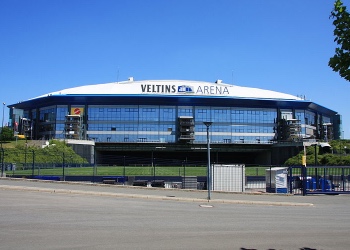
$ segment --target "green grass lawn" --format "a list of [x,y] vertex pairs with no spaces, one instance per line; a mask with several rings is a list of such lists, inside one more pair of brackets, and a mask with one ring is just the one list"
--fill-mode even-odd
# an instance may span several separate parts
[[[123,176],[124,174],[127,176],[154,176],[152,175],[161,176],[184,176],[184,169],[181,167],[133,167],[113,166],[109,167],[101,166],[103,167],[97,166],[95,170],[93,167],[74,167],[76,168],[65,167],[64,171],[65,175],[78,176],[93,176],[95,171],[96,176],[104,176],[108,175],[115,176]],[[35,175],[56,175],[60,176],[63,175],[63,169],[59,168],[41,169],[36,168],[34,169],[19,170],[13,171],[6,171],[6,175],[32,175],[34,171],[34,176]],[[197,176],[206,176],[206,167],[186,167],[185,172],[186,177],[190,175]]]
[[[195,166],[197,167],[188,166],[185,168],[181,166],[175,166],[171,167],[167,166],[125,166],[127,167],[119,166],[97,166],[95,170],[94,167],[73,167],[75,168],[67,167],[64,168],[64,174],[67,176],[93,176],[94,174],[98,176],[104,176],[108,175],[113,176],[154,176],[152,175],[159,176],[206,176],[207,172],[207,166]],[[63,169],[60,167],[46,169],[42,169],[35,167],[34,170],[31,168],[24,170],[19,169],[15,171],[6,171],[7,176],[16,175],[21,175],[26,176],[34,174],[35,175],[44,175],[63,176]],[[266,167],[245,167],[245,176],[264,176]]]

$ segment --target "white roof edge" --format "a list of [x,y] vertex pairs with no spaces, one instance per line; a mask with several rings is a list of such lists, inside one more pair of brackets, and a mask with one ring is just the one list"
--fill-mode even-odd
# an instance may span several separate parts
[[291,100],[304,100],[296,96],[275,91],[261,89],[257,88],[245,87],[224,83],[220,81],[216,83],[211,82],[188,80],[142,80],[136,81],[132,79],[127,81],[105,83],[99,84],[87,85],[65,89],[53,92],[33,98],[34,99],[50,96],[73,95],[143,95],[151,95],[198,96],[226,97],[252,99],[268,99]]

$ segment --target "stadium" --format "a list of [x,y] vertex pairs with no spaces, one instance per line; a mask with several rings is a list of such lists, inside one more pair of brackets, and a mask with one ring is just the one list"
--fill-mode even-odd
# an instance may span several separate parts
[[178,164],[182,162],[206,162],[208,135],[210,143],[212,163],[235,163],[271,165],[283,164],[286,159],[297,154],[302,148],[305,141],[327,142],[341,137],[341,117],[337,112],[297,96],[273,91],[226,84],[219,80],[212,82],[180,80],[135,80],[131,77],[127,81],[81,86],[50,93],[10,105],[10,122],[17,136],[32,140],[44,140],[59,139],[78,142],[92,142],[93,152],[89,157],[91,162],[99,164],[118,164],[126,158],[129,164],[146,164],[155,159],[160,164]]

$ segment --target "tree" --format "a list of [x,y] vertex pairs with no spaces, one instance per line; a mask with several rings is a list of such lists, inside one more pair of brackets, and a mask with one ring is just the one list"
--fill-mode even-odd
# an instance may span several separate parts
[[333,32],[335,37],[334,41],[336,42],[338,46],[335,50],[335,56],[331,57],[328,64],[334,71],[339,73],[341,77],[350,82],[350,16],[347,10],[346,6],[344,6],[341,0],[336,0],[334,4],[334,8],[331,13],[330,18],[334,19],[333,24],[335,27]]
[[9,127],[3,127],[1,131],[1,140],[4,141],[13,141],[14,139],[14,135],[13,130]]

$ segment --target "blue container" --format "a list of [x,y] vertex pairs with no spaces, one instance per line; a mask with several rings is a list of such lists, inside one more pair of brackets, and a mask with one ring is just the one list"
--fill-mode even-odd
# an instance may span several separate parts
[[284,194],[288,193],[288,192],[287,188],[277,188],[276,191],[276,193],[286,193]]
[[307,177],[306,185],[306,189],[311,190],[315,190],[317,187],[316,183],[316,179],[312,177]]

